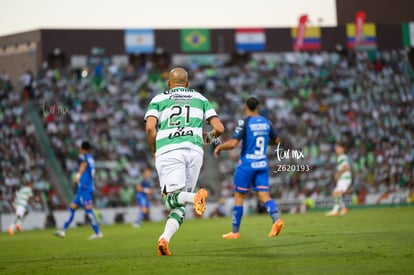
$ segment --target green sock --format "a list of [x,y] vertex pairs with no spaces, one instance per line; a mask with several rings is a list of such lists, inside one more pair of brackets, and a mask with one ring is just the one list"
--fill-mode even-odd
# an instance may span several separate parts
[[185,206],[178,202],[178,195],[181,193],[179,192],[174,192],[167,194],[164,199],[164,205],[167,210],[170,211],[178,207]]

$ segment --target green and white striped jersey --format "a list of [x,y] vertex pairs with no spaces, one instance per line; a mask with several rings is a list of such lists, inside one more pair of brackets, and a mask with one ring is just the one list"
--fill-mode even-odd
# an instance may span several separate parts
[[195,90],[182,87],[177,87],[163,92],[157,95],[151,100],[144,118],[145,120],[150,116],[156,117],[158,121],[158,129],[156,137],[156,156],[176,149],[187,149],[199,151],[203,155],[203,137],[202,133],[203,129],[203,122],[217,115],[210,102],[201,94]]
[[32,188],[27,186],[25,186],[16,191],[14,202],[14,206],[21,206],[26,208],[28,206],[28,202],[29,198],[33,196]]
[[341,170],[345,165],[348,166],[348,170],[340,175],[338,179],[338,180],[345,179],[351,179],[350,166],[349,160],[347,155],[343,154],[342,154],[337,157],[337,172]]

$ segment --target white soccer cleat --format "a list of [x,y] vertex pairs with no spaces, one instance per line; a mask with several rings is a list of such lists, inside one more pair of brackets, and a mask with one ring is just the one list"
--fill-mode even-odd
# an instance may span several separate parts
[[134,223],[133,222],[132,227],[136,228],[140,228],[142,226],[138,223]]
[[103,234],[101,233],[97,234],[94,234],[89,237],[88,240],[91,240],[103,238]]
[[65,237],[65,231],[59,230],[55,232],[54,231],[54,235],[58,237],[63,238]]

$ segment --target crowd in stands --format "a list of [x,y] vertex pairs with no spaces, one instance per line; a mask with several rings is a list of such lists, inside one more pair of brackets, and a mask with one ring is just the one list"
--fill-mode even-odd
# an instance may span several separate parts
[[[352,192],[360,204],[365,203],[366,194],[398,192],[405,201],[412,196],[414,189],[414,94],[413,76],[404,51],[389,51],[370,56],[365,52],[299,54],[295,53],[279,54],[277,60],[258,58],[236,63],[220,62],[210,66],[203,66],[193,63],[185,66],[190,76],[190,86],[202,92],[211,100],[225,125],[226,132],[222,139],[230,138],[238,119],[244,117],[243,104],[245,97],[256,95],[262,103],[261,114],[272,121],[282,141],[281,146],[284,150],[297,150],[303,153],[302,158],[278,161],[273,147],[269,149],[272,195],[278,200],[330,197],[334,184],[335,162],[334,145],[336,140],[346,140],[353,173]],[[140,179],[142,169],[154,164],[146,142],[143,117],[149,100],[157,93],[165,89],[169,66],[160,66],[148,60],[141,66],[119,67],[113,64],[105,66],[94,66],[86,73],[69,70],[54,71],[45,69],[34,81],[32,97],[44,121],[44,126],[58,160],[69,179],[73,177],[77,164],[77,149],[83,139],[89,139],[94,146],[94,156],[97,161],[96,187],[96,198],[98,207],[133,205],[133,189]],[[10,185],[17,185],[22,178],[21,171],[27,171],[38,181],[45,179],[44,158],[39,152],[33,136],[33,127],[22,113],[21,95],[17,89],[1,89],[0,136],[7,142],[1,142],[2,187],[3,197],[9,195],[8,189]],[[232,177],[238,156],[238,150],[233,150],[222,154],[213,164],[218,169],[204,172],[199,182],[212,190],[213,198],[230,197],[232,193]],[[297,172],[277,171],[280,164],[293,164],[308,165],[310,171]],[[220,171],[214,183],[211,174]],[[207,150],[207,155],[211,156],[211,150]]]
[[47,181],[47,174],[45,168],[45,157],[40,151],[35,138],[35,129],[30,119],[25,112],[24,100],[24,96],[28,96],[31,79],[32,75],[28,72],[22,75],[22,91],[13,87],[7,72],[3,72],[0,77],[0,183],[0,212],[12,212],[12,205],[13,193],[26,182],[30,181],[34,182],[35,195],[43,198],[40,202],[36,202],[31,206],[36,210],[44,210],[49,200],[53,200],[56,204],[60,204],[59,199],[53,189]]

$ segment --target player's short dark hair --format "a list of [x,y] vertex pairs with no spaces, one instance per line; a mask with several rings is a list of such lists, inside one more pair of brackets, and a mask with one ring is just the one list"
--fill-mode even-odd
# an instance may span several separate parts
[[89,141],[82,141],[81,145],[81,149],[88,151],[92,148],[91,143],[90,145]]
[[346,142],[342,140],[338,140],[337,142],[336,140],[336,145],[341,147],[345,149],[346,151],[347,147],[347,143]]
[[259,104],[259,102],[257,98],[255,97],[251,97],[249,98],[248,98],[246,102],[246,106],[252,111],[256,110],[256,109]]

